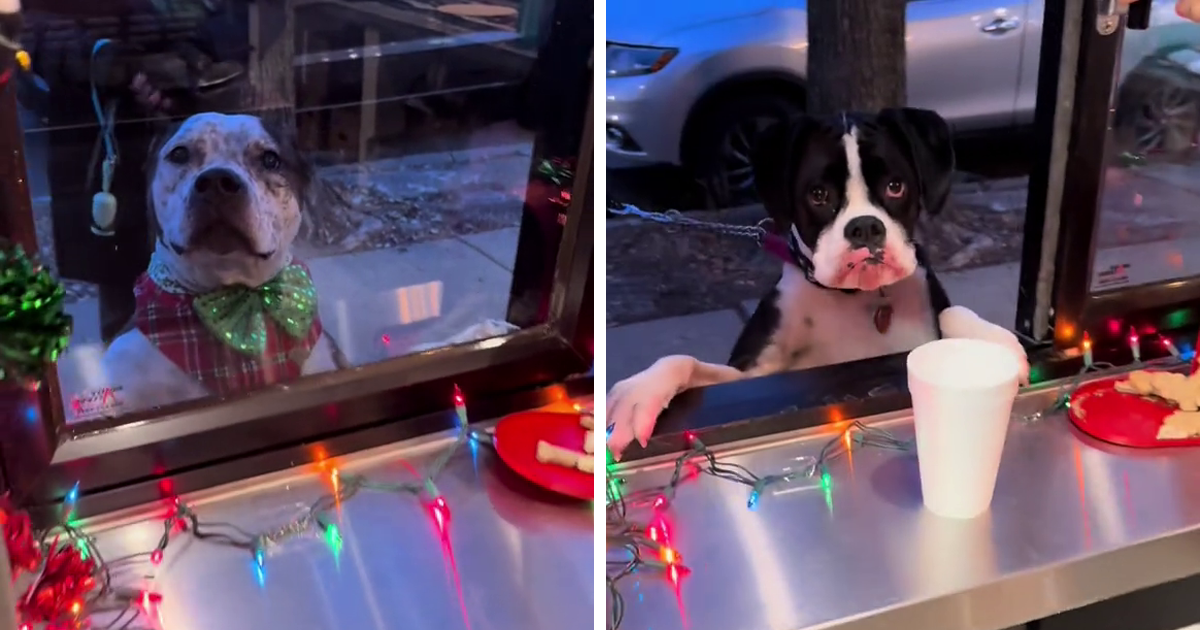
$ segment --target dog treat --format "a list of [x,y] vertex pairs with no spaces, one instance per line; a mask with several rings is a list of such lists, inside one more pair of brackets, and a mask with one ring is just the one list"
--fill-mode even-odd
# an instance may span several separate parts
[[594,416],[592,413],[584,412],[580,416],[580,422],[581,426],[589,431],[594,430]]
[[1114,388],[1118,392],[1141,396],[1153,396],[1172,403],[1184,412],[1194,412],[1200,409],[1200,376],[1189,377],[1179,373],[1159,372],[1150,372],[1140,370],[1130,373],[1128,379],[1115,383]]
[[582,454],[551,444],[545,441],[539,441],[537,445],[536,458],[539,462],[570,468],[575,468],[578,460]]
[[1157,435],[1158,440],[1174,440],[1200,437],[1200,413],[1180,411],[1172,414],[1166,418]]
[[588,430],[585,436],[584,447],[584,452],[588,454],[594,453],[594,431]]
[[582,455],[577,457],[576,464],[577,469],[585,473],[590,474],[594,474],[594,458],[590,455]]

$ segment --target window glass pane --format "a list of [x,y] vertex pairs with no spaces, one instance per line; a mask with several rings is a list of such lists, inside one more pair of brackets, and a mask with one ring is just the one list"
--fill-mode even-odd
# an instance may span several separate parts
[[[749,11],[737,4],[685,7],[646,21],[637,7],[620,3],[608,7],[607,92],[607,159],[610,203],[620,211],[610,216],[607,234],[609,383],[628,377],[665,355],[686,354],[721,365],[729,361],[740,333],[758,354],[777,323],[753,313],[791,263],[781,260],[779,249],[760,247],[751,234],[769,214],[760,202],[762,181],[752,157],[765,136],[787,135],[787,152],[765,161],[777,178],[774,191],[789,198],[780,211],[795,224],[812,257],[812,244],[823,238],[814,259],[836,267],[846,245],[846,221],[833,219],[845,198],[846,175],[821,182],[821,209],[809,204],[822,164],[847,164],[838,134],[822,140],[793,126],[785,133],[773,123],[805,113],[819,64],[825,63],[805,36],[817,29],[799,1]],[[1041,25],[1040,4],[922,0],[906,3],[906,56],[907,105],[936,112],[954,132],[958,169],[924,165],[929,156],[910,155],[899,128],[873,119],[865,122],[894,152],[864,158],[873,201],[854,212],[888,215],[889,256],[906,256],[905,236],[916,237],[927,269],[939,280],[951,301],[1006,329],[1013,327],[1024,224],[1031,125],[1036,98]],[[794,369],[900,352],[934,335],[930,295],[923,280],[872,289],[866,279],[839,286],[863,290],[858,296],[819,288],[803,280],[786,286],[804,293],[789,316],[815,328],[810,341],[795,342],[782,364]],[[933,202],[913,221],[924,185],[949,187],[948,200]],[[911,131],[924,150],[939,141],[934,126],[917,124]],[[680,211],[665,224],[636,216],[628,206],[651,212]],[[878,41],[890,27],[874,19],[878,32],[857,26],[862,42]],[[891,79],[873,76],[858,93],[873,94]],[[899,178],[892,192],[904,201],[893,205],[882,170]],[[914,177],[918,159],[925,182]],[[905,311],[909,299],[921,308]],[[869,48],[852,42],[846,49]]]
[[545,321],[554,267],[590,93],[590,41],[572,34],[590,26],[590,9],[570,10],[548,0],[511,0],[419,3],[324,0],[159,0],[82,4],[27,0],[24,44],[32,57],[32,73],[20,77],[19,98],[41,255],[65,281],[76,326],[71,347],[58,366],[68,421],[115,416],[186,400],[228,396],[331,370],[348,369],[452,344],[498,336]]
[[1174,3],[1160,2],[1153,5],[1150,29],[1142,31],[1125,30],[1115,84],[1101,209],[1091,281],[1092,291],[1139,285],[1200,274],[1200,216],[1195,211],[1200,198],[1200,154],[1196,151],[1200,128],[1200,27],[1175,15]]

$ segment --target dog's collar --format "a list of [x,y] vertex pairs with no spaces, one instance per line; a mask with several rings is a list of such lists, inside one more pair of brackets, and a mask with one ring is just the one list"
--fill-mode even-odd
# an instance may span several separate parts
[[[151,255],[146,272],[149,278],[163,290],[169,293],[181,295],[198,295],[205,292],[198,291],[190,287],[185,283],[178,280],[172,271],[169,263],[163,259],[159,248],[155,248]],[[293,263],[293,257],[289,254],[282,268],[285,269]]]
[[792,225],[787,239],[776,234],[770,233],[765,236],[762,243],[764,249],[784,262],[798,268],[809,283],[819,288],[832,291],[839,291],[846,294],[854,294],[861,291],[857,289],[845,289],[830,287],[819,282],[814,276],[814,265],[805,250],[807,249],[799,237],[797,229]]

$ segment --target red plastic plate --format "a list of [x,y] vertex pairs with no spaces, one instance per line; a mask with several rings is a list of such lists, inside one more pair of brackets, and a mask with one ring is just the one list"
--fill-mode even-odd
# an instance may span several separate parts
[[1080,387],[1071,395],[1068,416],[1073,424],[1084,433],[1103,441],[1123,446],[1138,448],[1158,448],[1200,445],[1200,438],[1177,440],[1159,440],[1156,435],[1165,418],[1177,409],[1169,403],[1116,391],[1114,387],[1115,383],[1129,377],[1125,376],[1090,382]]
[[593,499],[593,476],[577,470],[539,462],[536,458],[536,446],[542,440],[557,446],[582,453],[587,430],[580,425],[580,414],[533,411],[509,415],[500,420],[495,429],[495,445],[499,458],[520,476],[537,485],[553,492],[581,499]]

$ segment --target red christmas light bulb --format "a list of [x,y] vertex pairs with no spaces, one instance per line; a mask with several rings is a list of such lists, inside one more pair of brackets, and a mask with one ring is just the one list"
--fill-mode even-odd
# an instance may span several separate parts
[[664,509],[668,504],[668,499],[663,495],[659,495],[661,496],[656,497],[652,505],[652,509],[658,510],[659,509]]
[[695,443],[696,437],[695,433],[690,431],[684,432],[685,444],[690,447]]
[[445,534],[450,521],[450,512],[448,506],[442,497],[438,497],[432,503],[430,507],[431,514],[437,528],[440,533]]
[[1131,329],[1129,336],[1129,344],[1138,344],[1140,339],[1139,335],[1135,329]]
[[150,558],[151,562],[154,566],[158,566],[162,562],[163,558],[163,551],[160,549],[156,549],[151,552]]
[[666,544],[669,539],[669,530],[663,518],[659,517],[655,523],[649,525],[647,529],[647,533],[652,540],[659,543]]
[[161,594],[147,590],[140,593],[139,600],[139,605],[148,612],[153,610],[155,606],[160,605],[163,599]]

